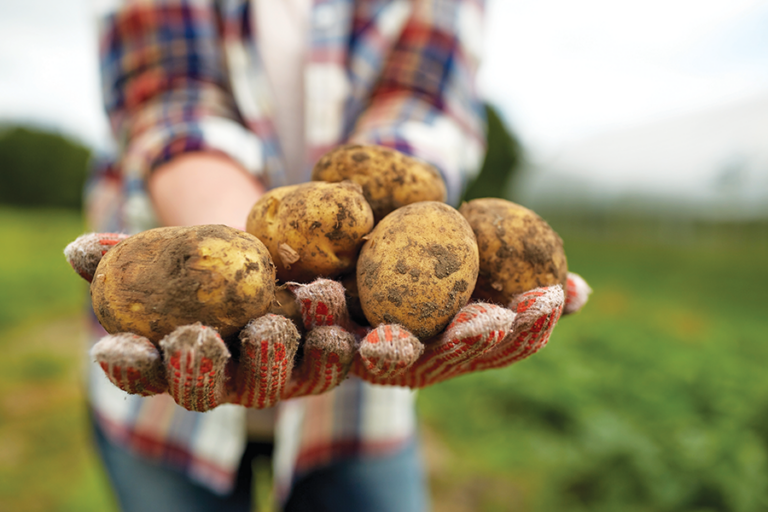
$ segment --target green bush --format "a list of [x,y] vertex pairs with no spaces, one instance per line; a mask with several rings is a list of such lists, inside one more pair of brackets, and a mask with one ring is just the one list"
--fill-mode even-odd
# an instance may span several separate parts
[[486,103],[485,107],[487,122],[487,151],[479,174],[466,190],[463,200],[467,201],[478,198],[489,197],[503,197],[507,194],[509,181],[523,163],[523,149],[516,137],[505,125],[497,111],[493,106]]
[[77,209],[81,207],[82,193],[90,155],[88,149],[59,135],[20,127],[16,127],[0,132],[0,204],[30,207],[40,206]]

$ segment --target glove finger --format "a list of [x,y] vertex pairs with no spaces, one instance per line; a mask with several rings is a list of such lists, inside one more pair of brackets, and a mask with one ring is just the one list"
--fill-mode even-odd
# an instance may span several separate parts
[[228,349],[218,333],[215,329],[196,323],[196,324],[179,327],[160,341],[160,346],[163,351],[169,393],[179,405],[191,411],[206,411],[214,408],[224,402],[227,363],[231,357]]
[[458,363],[468,361],[496,347],[506,336],[511,330],[516,317],[516,313],[506,308],[492,304],[482,303],[475,303],[464,307],[454,318],[451,323],[435,344],[430,344],[429,349],[435,356],[447,363]]
[[339,385],[347,376],[357,347],[353,335],[338,326],[321,326],[310,331],[304,343],[303,356],[301,361],[294,371],[291,379],[283,394],[283,399],[323,393]]
[[513,302],[516,315],[512,330],[498,346],[467,364],[462,372],[504,367],[530,356],[545,346],[553,329],[562,313],[564,298],[563,289],[559,286],[552,286],[543,288],[538,288],[517,296]]
[[462,363],[469,361],[496,347],[511,330],[516,315],[513,311],[496,305],[481,303],[474,303],[462,308],[442,335],[427,344],[423,355],[405,372],[397,378],[384,381],[376,378],[375,383],[421,388],[456,376],[461,373]]
[[350,324],[346,304],[344,287],[339,282],[327,279],[318,279],[309,284],[287,283],[287,285],[296,296],[301,308],[305,327],[308,331],[320,326],[338,325],[346,328]]
[[368,374],[376,380],[386,381],[400,376],[417,361],[424,351],[424,345],[406,329],[397,325],[390,325],[384,324],[370,331],[363,339],[360,346],[355,364],[356,368],[355,374]]
[[265,408],[274,406],[279,400],[293,369],[294,359],[299,346],[300,335],[292,321],[280,315],[268,314],[252,321],[241,331],[240,338],[242,345],[237,375],[238,388],[236,394],[236,398],[230,401],[251,408]]
[[79,237],[74,241],[67,245],[64,251],[65,257],[74,270],[82,277],[89,282],[91,282],[101,259],[111,247],[130,236],[126,234],[104,233],[90,233]]
[[504,307],[485,303],[475,303],[464,307],[456,316],[437,343],[429,345],[427,357],[434,361],[429,365],[416,371],[420,376],[420,387],[442,381],[457,375],[461,364],[466,363],[496,348],[513,329],[516,313]]
[[167,383],[160,353],[153,343],[146,338],[132,333],[122,333],[115,335],[107,335],[96,343],[91,350],[91,355],[100,366],[113,384],[128,393],[149,396],[164,393],[167,389]]
[[567,283],[565,293],[565,304],[563,310],[563,315],[571,314],[580,310],[587,302],[592,290],[586,282],[580,275],[573,273],[568,273]]

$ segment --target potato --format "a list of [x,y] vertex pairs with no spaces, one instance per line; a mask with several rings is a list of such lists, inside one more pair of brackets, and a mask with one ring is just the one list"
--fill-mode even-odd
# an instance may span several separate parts
[[357,265],[357,282],[361,306],[366,317],[373,326],[387,322],[402,325],[418,338],[425,340],[441,332],[452,318],[466,303],[470,297],[478,275],[478,251],[474,235],[467,221],[453,208],[440,202],[419,202],[401,208],[386,216],[370,234],[360,253]]
[[373,210],[375,222],[379,222],[386,215],[400,207],[420,201],[435,201],[444,202],[446,198],[446,189],[442,177],[434,167],[422,161],[389,148],[372,145],[343,145],[322,156],[315,165],[312,172],[312,179],[316,181],[337,182],[348,179],[362,186],[363,194]]
[[318,277],[332,278],[353,269],[363,238],[373,228],[373,214],[358,185],[347,181],[340,183],[328,183],[314,182],[274,189],[260,198],[251,210],[246,223],[246,231],[256,236],[266,245],[277,267],[277,275],[281,281],[309,282]]
[[216,329],[224,338],[237,333],[247,322],[268,312],[274,301],[275,268],[267,250],[261,242],[251,235],[223,225],[157,228],[131,236],[110,249],[100,261],[90,288],[94,310],[99,321],[108,333],[130,332],[144,336],[156,343],[179,326],[199,322]]
[[562,240],[543,219],[532,211],[512,202],[495,198],[485,198],[471,201],[462,205],[459,210],[469,222],[476,236],[480,255],[480,271],[474,295],[477,298],[508,306],[515,295],[534,288],[559,284],[565,286],[567,278],[567,264]]

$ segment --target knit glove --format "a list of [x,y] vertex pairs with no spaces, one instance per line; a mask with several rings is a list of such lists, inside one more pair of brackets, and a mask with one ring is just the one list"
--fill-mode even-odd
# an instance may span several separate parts
[[[340,308],[324,290],[328,286],[321,282],[308,285],[292,284],[291,290],[282,295],[284,303],[280,309],[285,315],[298,316],[306,335],[300,350],[300,334],[295,323],[282,314],[267,314],[250,322],[243,328],[235,342],[225,343],[216,330],[199,323],[179,327],[156,345],[146,338],[132,333],[122,333],[105,336],[92,347],[91,354],[112,383],[127,393],[148,396],[164,393],[170,394],[180,406],[193,411],[207,411],[227,402],[253,408],[272,407],[281,399],[327,392],[345,379],[352,364],[357,342],[352,332],[337,325],[338,316],[330,313]],[[120,234],[103,233],[83,235],[65,249],[65,255],[76,272],[88,281],[92,280],[101,257],[112,247],[128,236]],[[295,301],[294,292],[301,295],[302,301]]]
[[[566,291],[559,285],[533,289],[517,296],[507,308],[493,304],[474,302],[462,308],[440,335],[422,342],[401,326],[390,324],[364,329],[351,322],[343,304],[343,287],[335,281],[319,280],[312,284],[316,290],[321,288],[326,297],[319,303],[327,320],[354,334],[359,344],[351,368],[351,373],[370,383],[420,388],[471,372],[507,366],[530,356],[545,346],[560,316],[578,311],[586,302],[591,289],[581,277],[569,272]],[[309,288],[297,290],[299,300]],[[305,311],[312,312],[308,306]]]

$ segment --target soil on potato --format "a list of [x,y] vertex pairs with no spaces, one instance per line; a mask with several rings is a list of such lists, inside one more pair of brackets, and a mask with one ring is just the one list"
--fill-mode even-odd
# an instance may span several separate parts
[[310,282],[319,277],[334,278],[341,274],[352,270],[364,237],[373,228],[373,214],[358,185],[348,181],[340,183],[323,183],[315,182],[272,190],[257,203],[249,216],[246,228],[267,246],[276,264],[278,277],[282,281]]
[[[273,264],[266,250],[254,251],[255,238],[250,240],[223,226],[205,226],[193,228],[163,228],[135,235],[111,249],[100,262],[91,290],[95,313],[108,332],[136,332],[156,342],[177,327],[199,321],[216,329],[225,337],[234,333],[252,318],[262,315],[272,302],[274,283]],[[208,254],[201,254],[200,245],[205,240],[220,239],[231,248],[217,266],[223,271],[207,267]],[[255,255],[255,259],[245,256],[244,264],[229,277],[224,274],[224,270],[232,270],[237,254]],[[244,282],[257,283],[251,296],[245,297],[239,285]],[[200,292],[216,295],[215,301],[200,300]]]
[[350,144],[338,147],[322,156],[312,170],[312,180],[316,181],[337,182],[350,180],[360,185],[366,200],[371,205],[376,223],[392,211],[409,204],[425,201],[445,201],[446,191],[443,179],[438,171],[427,163],[389,148],[373,145]]
[[480,270],[474,296],[478,298],[507,306],[514,296],[533,288],[558,284],[565,286],[567,279],[567,264],[562,240],[543,219],[530,210],[503,199],[487,198],[472,201],[461,206],[460,211],[469,222],[476,236],[480,255]]
[[420,339],[425,340],[439,333],[470,297],[478,272],[477,247],[470,226],[454,209],[439,202],[422,202],[401,208],[388,216],[370,234],[358,260],[357,281],[363,312],[372,325],[387,323],[402,325]]

